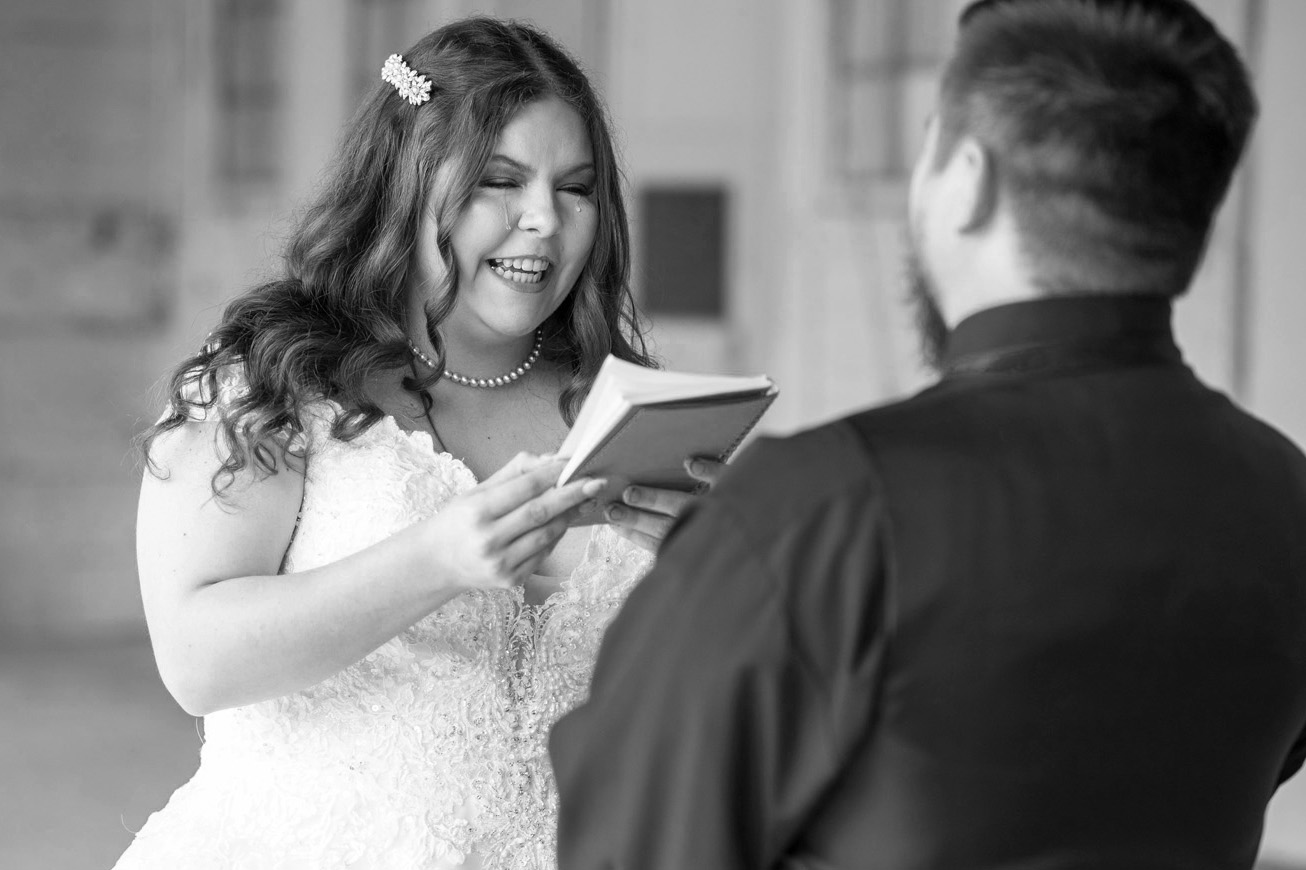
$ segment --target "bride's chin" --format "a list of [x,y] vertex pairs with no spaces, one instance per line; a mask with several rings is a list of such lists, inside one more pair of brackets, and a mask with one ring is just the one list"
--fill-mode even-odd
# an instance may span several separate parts
[[487,323],[495,334],[509,340],[530,338],[535,334],[556,309],[557,305],[551,305],[546,309],[535,307],[531,310],[513,313],[518,316],[503,317],[492,319],[487,318]]

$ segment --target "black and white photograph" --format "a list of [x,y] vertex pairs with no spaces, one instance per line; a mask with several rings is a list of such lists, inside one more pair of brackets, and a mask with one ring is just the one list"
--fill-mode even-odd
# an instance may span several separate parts
[[1298,0],[7,0],[0,4],[0,870],[1306,870],[1306,2]]

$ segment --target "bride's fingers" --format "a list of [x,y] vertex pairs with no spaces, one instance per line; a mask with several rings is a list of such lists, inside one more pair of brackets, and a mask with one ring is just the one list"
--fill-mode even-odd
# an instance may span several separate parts
[[514,476],[495,481],[493,477],[482,484],[480,495],[482,506],[492,518],[499,518],[515,510],[520,506],[550,490],[556,482],[565,462],[554,459],[518,472]]
[[646,486],[629,486],[622,492],[621,500],[627,505],[643,511],[671,517],[678,516],[694,498],[692,494],[679,491]]
[[521,564],[514,569],[514,579],[516,585],[523,585],[531,575],[538,573],[538,570],[548,553],[540,553]]
[[603,489],[605,482],[601,480],[582,479],[570,482],[562,487],[550,488],[541,494],[510,510],[495,523],[493,534],[494,540],[505,544],[516,539],[534,529],[559,519],[569,523],[571,512]]
[[518,579],[532,573],[532,565],[537,566],[551,551],[568,528],[566,517],[560,516],[547,523],[537,527],[518,537],[502,550],[502,561]]

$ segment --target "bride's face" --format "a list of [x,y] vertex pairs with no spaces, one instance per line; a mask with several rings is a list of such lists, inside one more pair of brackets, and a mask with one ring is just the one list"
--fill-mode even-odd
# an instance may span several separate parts
[[[550,97],[525,105],[506,125],[467,205],[449,234],[458,274],[457,299],[453,312],[441,327],[442,331],[457,331],[468,340],[491,341],[528,336],[561,304],[574,287],[590,255],[599,222],[594,197],[596,175],[588,133],[580,116],[560,99]],[[421,284],[429,293],[445,272],[436,244],[436,227],[428,209],[419,234],[419,264]]]

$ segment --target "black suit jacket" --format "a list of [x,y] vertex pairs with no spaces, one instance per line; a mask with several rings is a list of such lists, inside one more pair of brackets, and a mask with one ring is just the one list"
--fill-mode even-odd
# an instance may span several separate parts
[[1027,870],[1252,867],[1269,797],[1306,754],[1306,460],[1292,443],[1195,379],[1171,340],[1169,303],[1150,298],[1076,298],[1021,303],[981,312],[953,332],[942,383],[915,397],[787,439],[759,442],[675,533],[604,639],[590,701],[558,724],[551,742],[561,799],[561,870],[708,868],[1005,868]]

